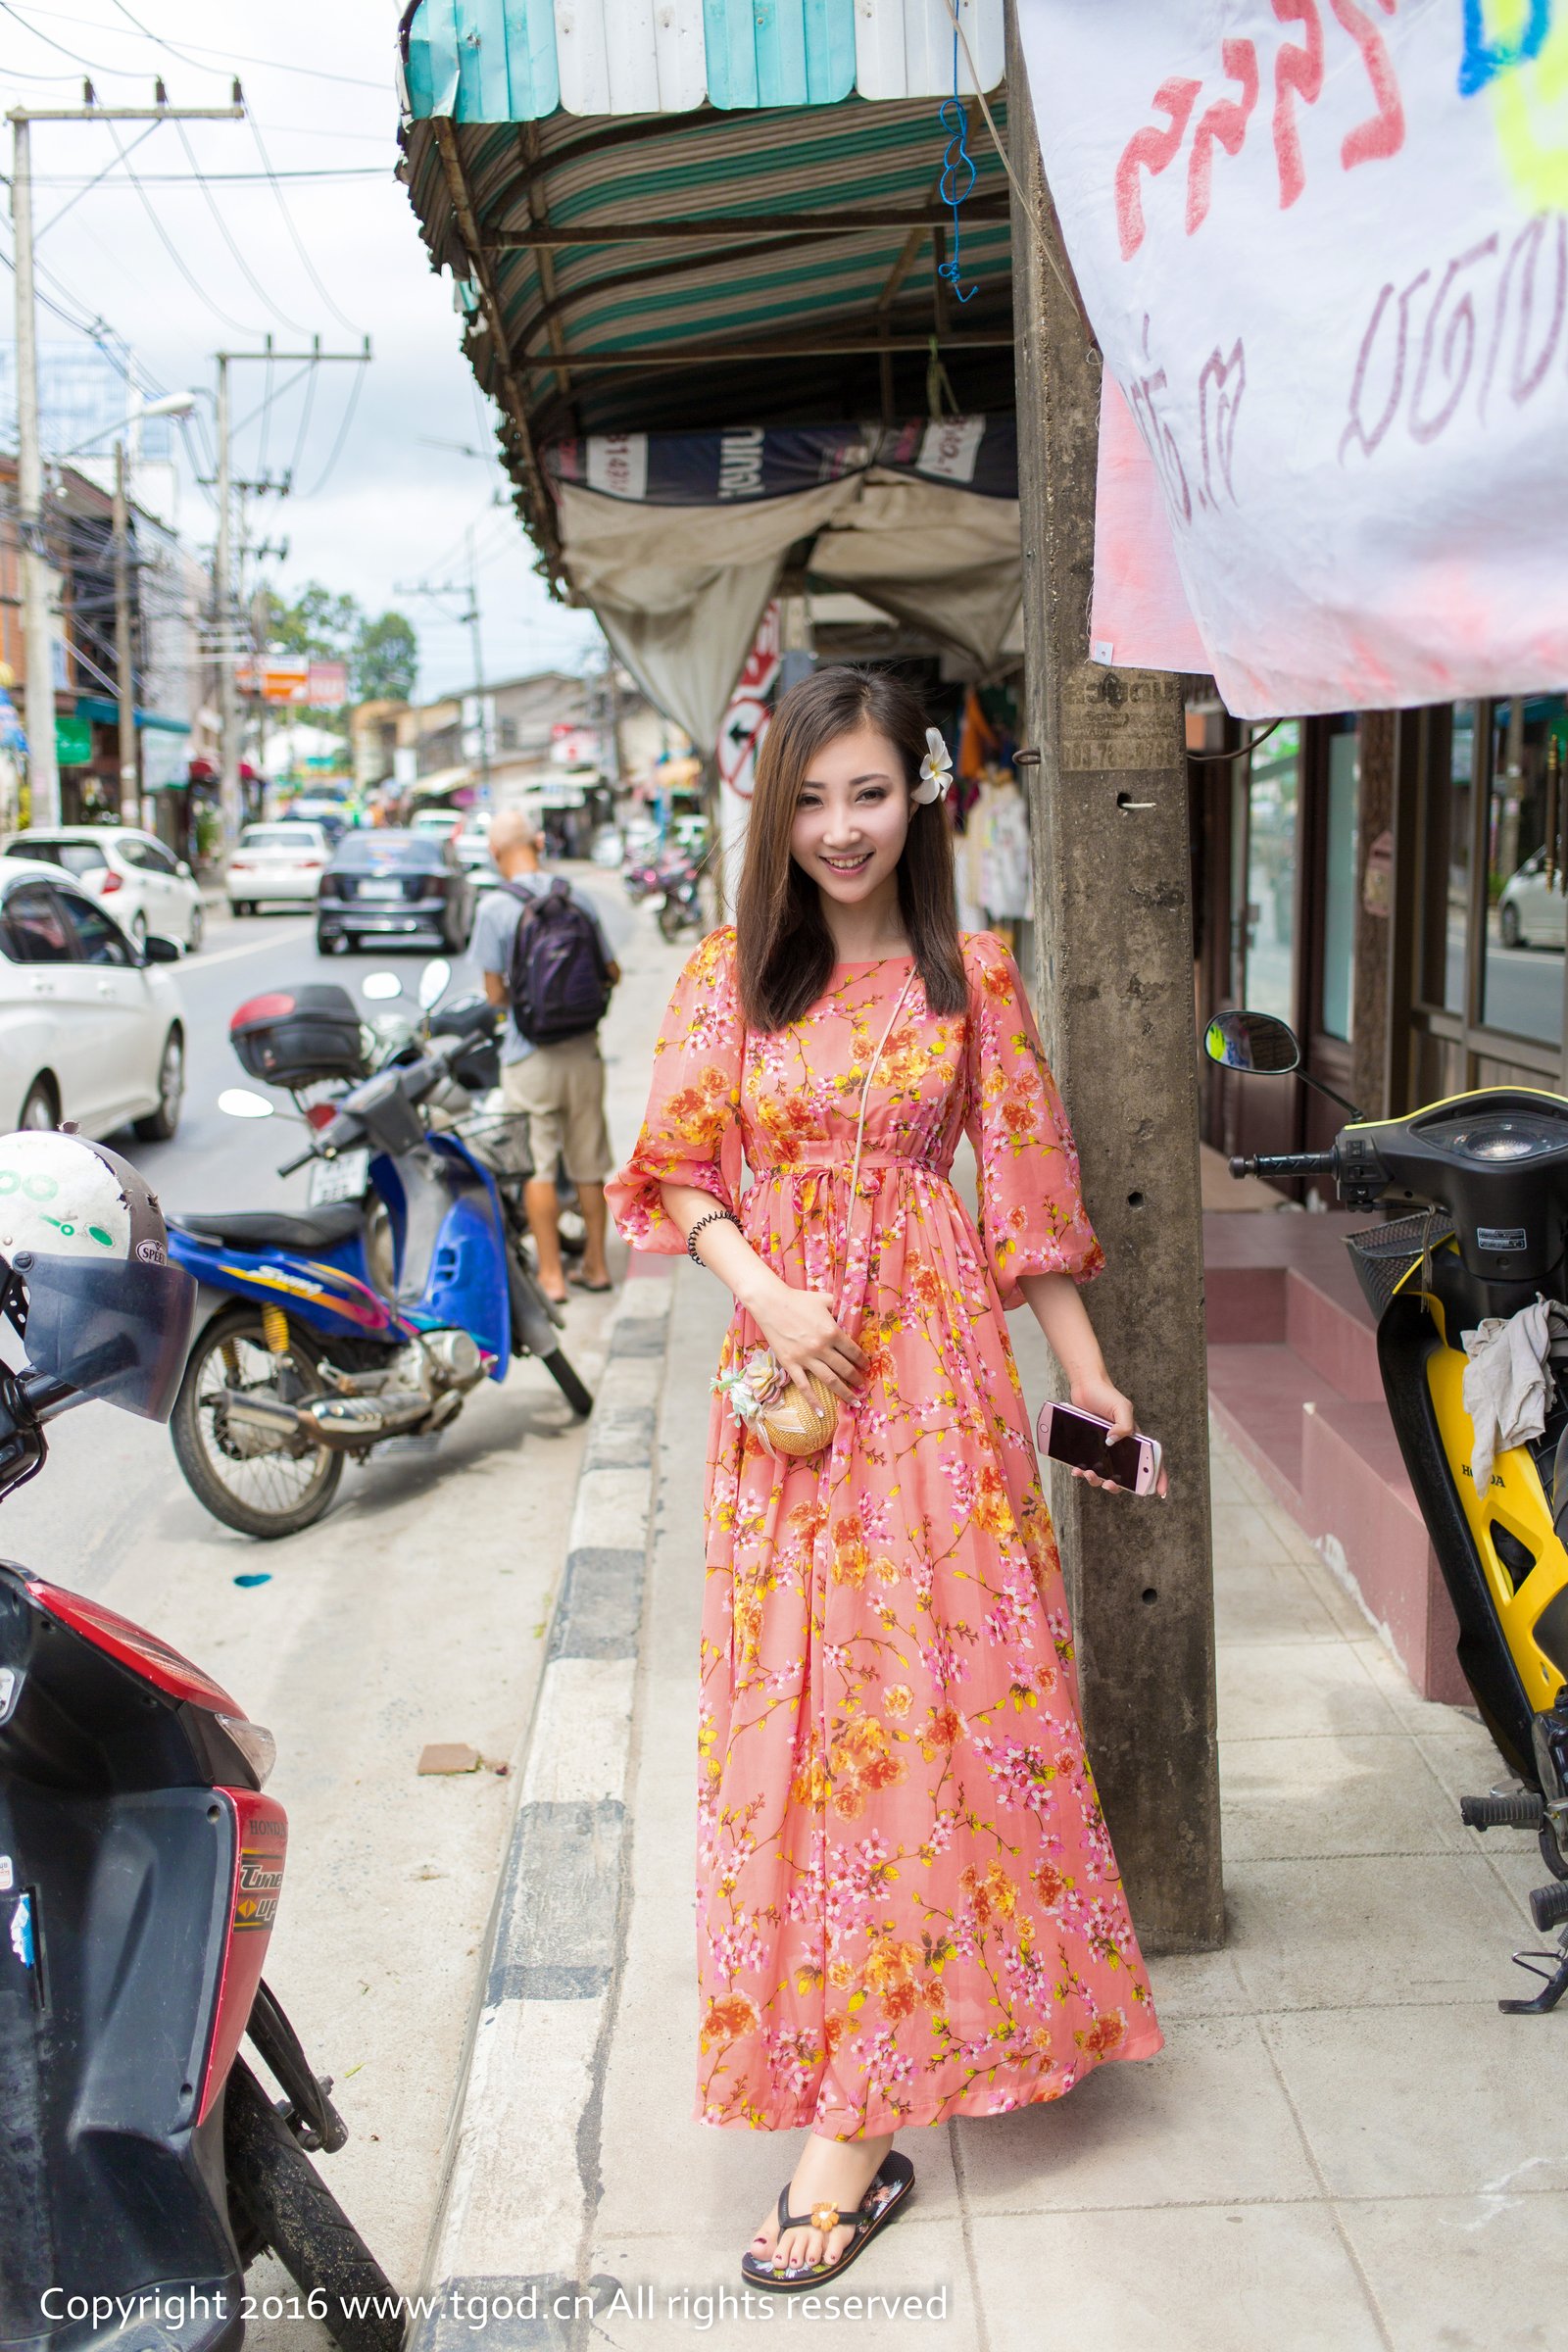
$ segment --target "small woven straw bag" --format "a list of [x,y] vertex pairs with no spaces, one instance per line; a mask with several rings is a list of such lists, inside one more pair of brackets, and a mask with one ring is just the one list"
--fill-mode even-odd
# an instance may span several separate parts
[[[713,1385],[742,1423],[772,1456],[807,1459],[830,1446],[838,1421],[838,1400],[818,1376],[808,1373],[805,1390],[789,1377],[769,1348],[754,1349],[739,1370],[718,1376]],[[853,1218],[870,1090],[880,1060],[905,1004],[915,975],[911,968],[870,1062],[861,1088],[849,1200],[849,1219]]]

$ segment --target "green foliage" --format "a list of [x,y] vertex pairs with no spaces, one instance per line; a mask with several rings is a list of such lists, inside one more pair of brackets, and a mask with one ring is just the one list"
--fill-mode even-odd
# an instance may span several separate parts
[[388,610],[376,619],[362,618],[352,658],[351,686],[356,702],[383,699],[408,702],[413,700],[417,676],[417,640],[411,622],[400,612]]
[[276,651],[346,663],[352,702],[379,699],[411,701],[416,684],[417,643],[414,627],[401,612],[389,610],[372,620],[351,594],[333,592],[319,582],[312,581],[289,603],[270,590],[261,591],[268,643]]

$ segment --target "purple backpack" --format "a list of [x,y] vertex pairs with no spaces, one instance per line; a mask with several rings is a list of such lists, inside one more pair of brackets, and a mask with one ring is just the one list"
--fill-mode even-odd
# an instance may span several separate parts
[[544,1047],[594,1031],[603,1019],[612,990],[595,923],[572,897],[565,881],[557,875],[544,895],[508,885],[521,909],[512,948],[508,983],[513,1016],[521,1037],[533,1047]]

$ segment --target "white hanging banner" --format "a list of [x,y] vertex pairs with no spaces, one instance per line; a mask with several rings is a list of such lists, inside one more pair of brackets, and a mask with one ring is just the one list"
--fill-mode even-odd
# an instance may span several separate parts
[[[1085,307],[1143,440],[1129,472],[1124,445],[1116,544],[1097,550],[1096,658],[1133,666],[1187,666],[1155,656],[1183,633],[1169,578],[1168,546],[1209,666],[1231,710],[1250,718],[1559,688],[1568,680],[1568,573],[1562,529],[1568,446],[1568,0],[1018,0],[1021,29],[1046,171]],[[1165,588],[1128,572],[1137,503],[1163,512]]]

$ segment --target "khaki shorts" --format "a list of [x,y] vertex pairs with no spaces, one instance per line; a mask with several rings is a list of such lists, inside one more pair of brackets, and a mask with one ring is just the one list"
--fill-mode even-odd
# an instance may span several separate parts
[[535,1050],[524,1061],[503,1065],[501,1086],[508,1108],[528,1116],[529,1146],[536,1177],[547,1181],[554,1175],[559,1155],[564,1153],[567,1175],[573,1183],[603,1185],[613,1164],[604,1106],[605,1074],[596,1032]]

